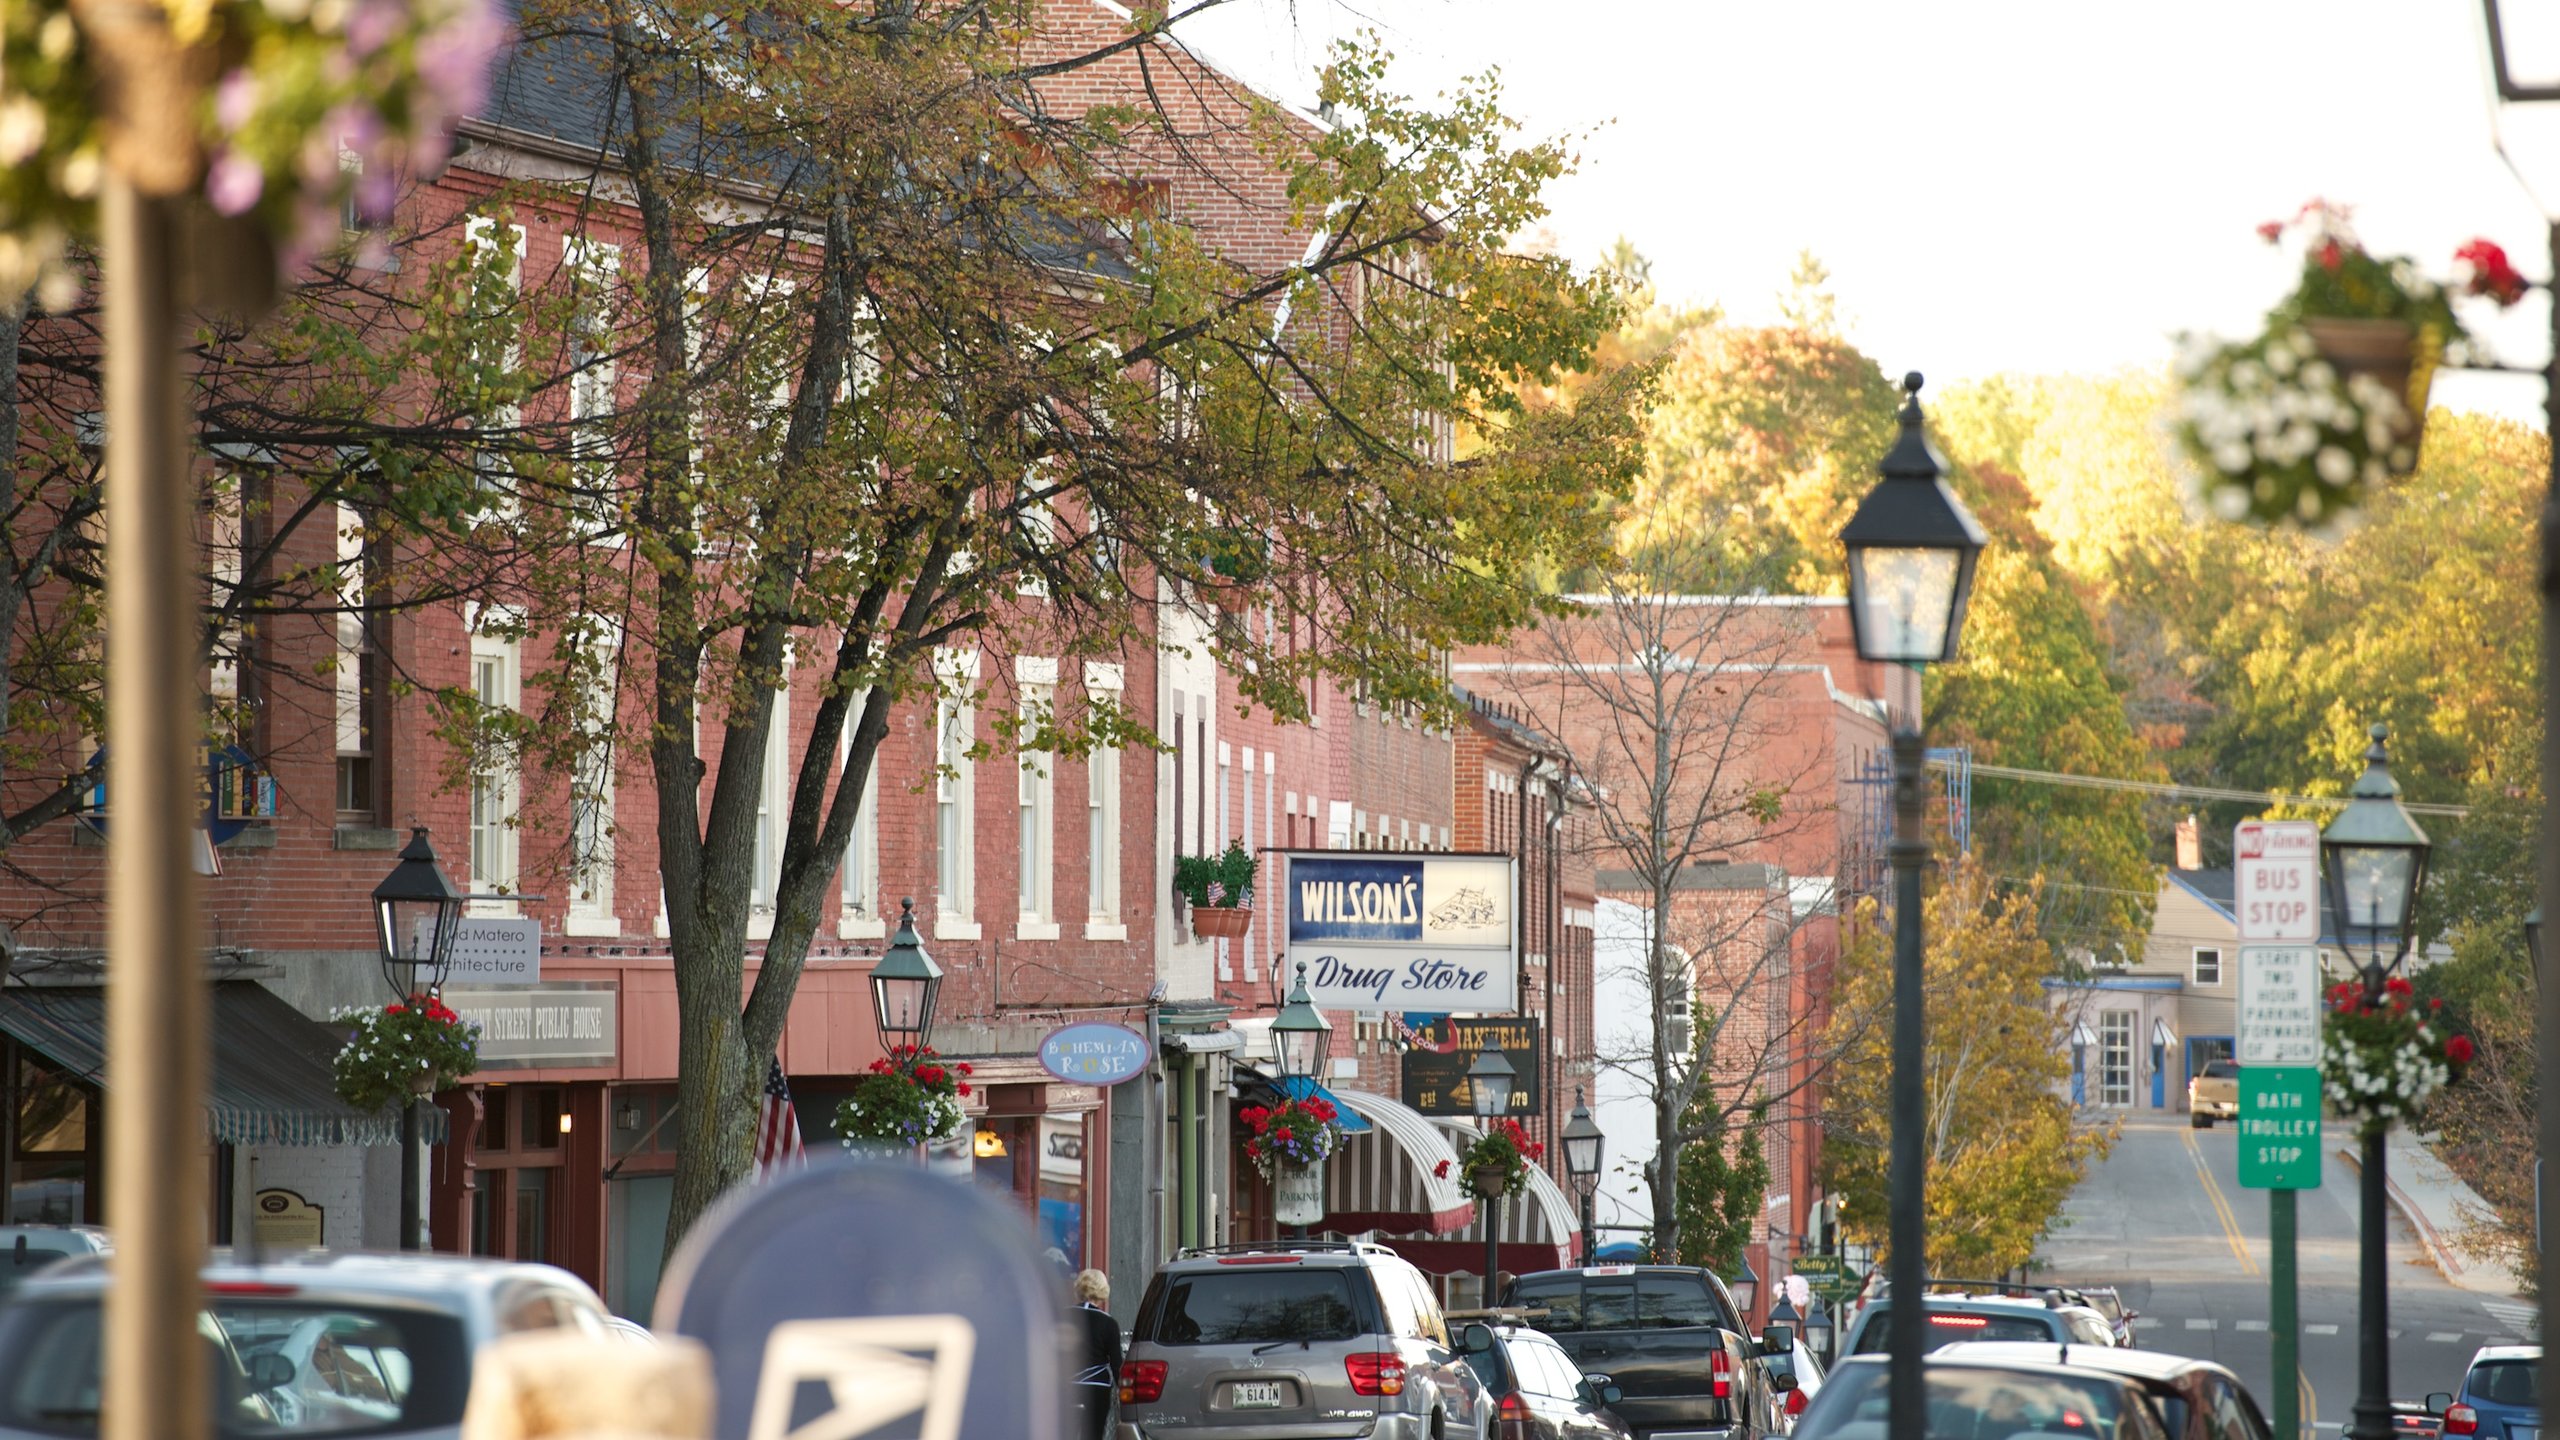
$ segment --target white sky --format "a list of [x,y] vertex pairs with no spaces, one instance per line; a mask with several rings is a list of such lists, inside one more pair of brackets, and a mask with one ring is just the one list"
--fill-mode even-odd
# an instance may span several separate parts
[[[2289,285],[2291,261],[2252,233],[2315,194],[2354,205],[2366,246],[2449,276],[2453,248],[2475,234],[2495,239],[2537,280],[2550,268],[2544,212],[2496,152],[2498,134],[2545,202],[2560,208],[2560,103],[2493,110],[2481,8],[2472,0],[1596,0],[1236,0],[1184,28],[1209,55],[1282,97],[1303,102],[1331,38],[1376,29],[1407,92],[1433,95],[1460,75],[1499,65],[1508,107],[1532,136],[1581,134],[1582,171],[1552,191],[1563,253],[1587,262],[1622,232],[1652,259],[1665,298],[1718,302],[1742,322],[1770,320],[1796,254],[1809,248],[1830,268],[1848,335],[1892,373],[1918,367],[1937,384],[1996,373],[2097,372],[2163,363],[2178,330],[2245,333]],[[2507,0],[2511,68],[2527,81],[2560,79],[2560,0]],[[2538,378],[2459,375],[2439,378],[2436,401],[2541,422]],[[2509,362],[2540,366],[2549,346],[2540,291],[2510,316],[2476,326]]]

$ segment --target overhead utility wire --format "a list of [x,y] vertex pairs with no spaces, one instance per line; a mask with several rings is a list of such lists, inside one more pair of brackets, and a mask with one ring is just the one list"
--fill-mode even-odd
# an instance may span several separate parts
[[[1974,762],[1969,766],[1973,776],[2064,786],[2197,799],[2291,805],[2339,809],[2348,803],[2346,797],[2309,796],[2075,775]],[[2403,802],[2410,813],[2460,818],[2469,816],[2471,807],[2451,804]],[[1928,764],[1937,769],[1954,769],[1957,762],[1932,756]]]

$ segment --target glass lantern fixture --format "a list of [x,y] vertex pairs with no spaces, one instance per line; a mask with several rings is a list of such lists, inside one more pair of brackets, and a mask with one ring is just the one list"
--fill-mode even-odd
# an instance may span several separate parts
[[392,872],[371,893],[376,915],[378,953],[384,977],[394,996],[405,998],[418,990],[440,988],[467,897],[441,870],[426,827],[416,825]]
[[2326,827],[2320,840],[2332,917],[2342,942],[2361,933],[2377,967],[2395,963],[2409,940],[2410,925],[2424,882],[2431,842],[2399,800],[2400,788],[2388,769],[2387,725],[2372,725],[2365,771],[2352,788],[2348,805]]
[[912,899],[902,899],[901,921],[892,941],[870,975],[878,1031],[884,1047],[893,1051],[906,1044],[920,1047],[927,1043],[943,971],[925,952],[913,924]]
[[1851,621],[1858,654],[1870,662],[1920,663],[1953,660],[1985,532],[1945,482],[1946,465],[1926,437],[1917,396],[1923,378],[1916,371],[1906,376],[1899,438],[1878,466],[1883,479],[1863,499],[1839,535],[1847,553]]
[[1560,1135],[1568,1175],[1580,1186],[1587,1189],[1596,1183],[1601,1168],[1605,1134],[1595,1121],[1585,1102],[1582,1090],[1577,1087],[1576,1102]]
[[1302,961],[1297,967],[1295,983],[1271,1027],[1278,1054],[1278,1064],[1283,1077],[1310,1080],[1315,1079],[1329,1049],[1331,1025],[1312,1003],[1306,982],[1306,966]]
[[1514,1067],[1496,1046],[1486,1043],[1467,1071],[1472,1114],[1479,1120],[1490,1120],[1508,1115],[1517,1072]]

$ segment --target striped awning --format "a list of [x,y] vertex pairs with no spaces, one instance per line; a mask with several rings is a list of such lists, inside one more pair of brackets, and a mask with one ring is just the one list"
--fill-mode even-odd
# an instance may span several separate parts
[[1475,1208],[1456,1175],[1456,1153],[1445,1135],[1430,1120],[1396,1100],[1364,1091],[1341,1089],[1331,1092],[1337,1103],[1371,1122],[1368,1131],[1347,1136],[1326,1166],[1327,1230],[1349,1236],[1368,1234],[1444,1234],[1470,1222]]
[[[1574,1201],[1546,1170],[1532,1165],[1524,1192],[1502,1206],[1498,1221],[1500,1239],[1505,1245],[1514,1243],[1574,1247],[1579,1237],[1578,1213]],[[1443,1119],[1436,1122],[1453,1135],[1453,1148],[1462,1149],[1479,1138],[1480,1132],[1474,1126],[1461,1121]],[[1483,1244],[1484,1234],[1480,1218],[1471,1218],[1464,1230],[1448,1238]]]
[[[336,1096],[331,1066],[340,1036],[252,981],[222,981],[211,986],[212,1085],[206,1109],[208,1133],[213,1142],[243,1145],[386,1145],[400,1143],[400,1118],[397,1110],[369,1113],[354,1109]],[[111,1084],[105,1038],[105,989],[97,986],[31,986],[0,989],[0,1031],[95,1085]],[[429,1143],[442,1143],[449,1130],[441,1107],[423,1107],[421,1130]]]

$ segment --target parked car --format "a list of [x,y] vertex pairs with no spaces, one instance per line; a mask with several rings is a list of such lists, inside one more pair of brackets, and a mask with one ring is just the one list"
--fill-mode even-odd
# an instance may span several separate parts
[[2537,1371],[2542,1352],[2539,1345],[2486,1346],[2476,1353],[2457,1392],[2428,1395],[2425,1408],[2441,1418],[2441,1433],[2448,1437],[2475,1437],[2479,1440],[2536,1440],[2540,1426]]
[[2237,1118],[2239,1103],[2239,1062],[2229,1058],[2218,1057],[2207,1061],[2204,1069],[2189,1080],[2188,1097],[2191,1128],[2209,1128],[2215,1119]]
[[1766,1365],[1743,1330],[1739,1310],[1720,1278],[1702,1267],[1614,1265],[1529,1273],[1516,1278],[1503,1304],[1520,1309],[1534,1326],[1553,1337],[1586,1375],[1607,1375],[1623,1396],[1613,1407],[1638,1437],[1667,1440],[1672,1437],[1710,1435],[1726,1440],[1760,1440],[1771,1433],[1777,1411]]
[[[1941,1352],[1929,1355],[1924,1367],[1928,1434],[1989,1440],[2173,1440],[2142,1387],[2129,1378],[2088,1367],[1950,1358]],[[1878,1354],[1843,1359],[1797,1424],[1793,1440],[1886,1440],[1889,1433],[1888,1360]]]
[[1763,1357],[1763,1364],[1768,1367],[1774,1386],[1781,1372],[1792,1382],[1784,1387],[1778,1402],[1782,1429],[1791,1433],[1798,1420],[1821,1389],[1826,1371],[1798,1330],[1788,1354]]
[[1952,1345],[1936,1353],[1951,1361],[1988,1364],[2021,1363],[2103,1371],[2141,1385],[2173,1440],[2269,1440],[2271,1429],[2255,1399],[2231,1370],[2209,1361],[2156,1351],[2018,1342],[1984,1342]]
[[1632,1433],[1610,1408],[1622,1396],[1608,1377],[1586,1377],[1554,1339],[1512,1318],[1463,1324],[1459,1343],[1466,1363],[1483,1383],[1493,1407],[1494,1424],[1488,1440],[1628,1440]]
[[[1959,1293],[1926,1295],[1924,1332],[1931,1350],[1966,1341],[2042,1341],[2058,1344],[2112,1346],[2112,1334],[2098,1312],[2084,1307],[2013,1296]],[[1880,1353],[1888,1348],[1888,1330],[1893,1301],[1889,1292],[1861,1307],[1842,1349],[1843,1356]]]
[[2134,1321],[2142,1312],[2125,1304],[2118,1289],[2113,1286],[2096,1287],[2082,1287],[2075,1293],[2108,1322],[2119,1346],[2134,1346]]
[[[213,1431],[224,1439],[289,1433],[351,1433],[408,1440],[456,1440],[477,1346],[501,1334],[568,1327],[604,1335],[608,1317],[599,1297],[575,1276],[549,1266],[461,1257],[314,1252],[251,1264],[219,1251],[202,1274],[206,1301],[196,1324],[207,1345]],[[24,1281],[0,1315],[0,1440],[35,1440],[96,1434],[100,1401],[101,1302],[109,1280],[101,1259],[74,1257]]]
[[14,1224],[0,1227],[0,1298],[14,1291],[25,1278],[60,1260],[76,1256],[108,1254],[112,1249],[105,1229],[72,1225]]
[[1209,1438],[1231,1432],[1369,1435],[1376,1440],[1452,1440],[1492,1434],[1494,1415],[1485,1387],[1454,1346],[1439,1305],[1422,1274],[1384,1245],[1354,1242],[1285,1241],[1182,1252],[1156,1269],[1138,1309],[1120,1376],[1120,1440],[1147,1440],[1167,1434]]

